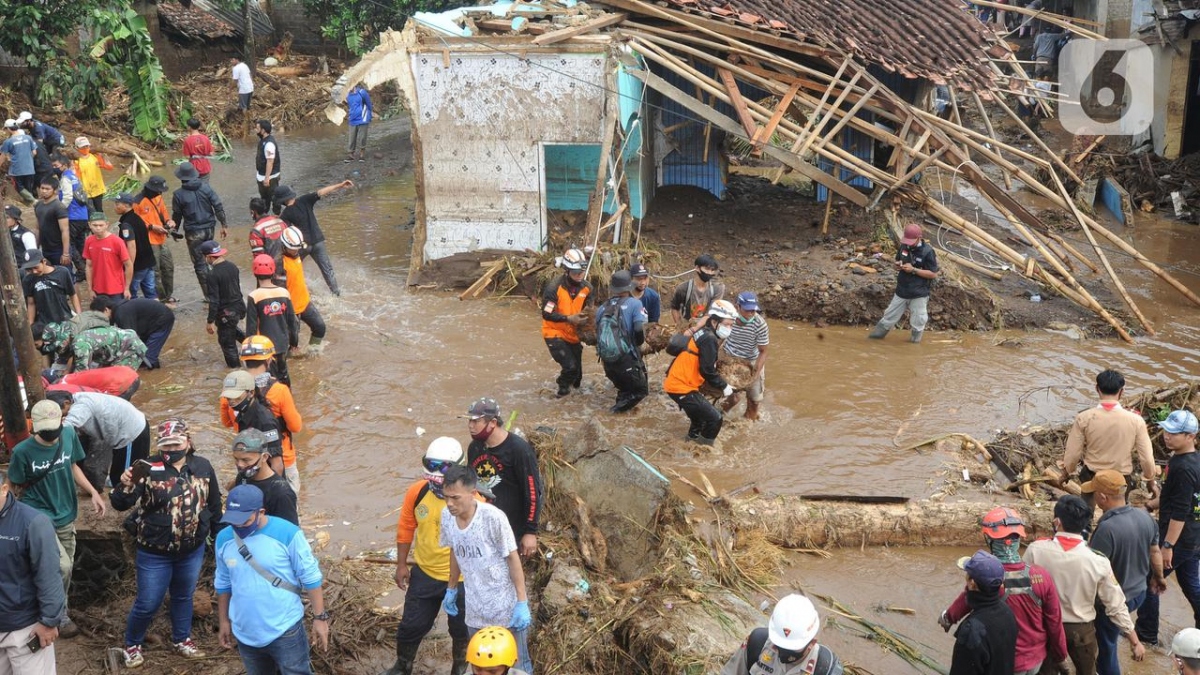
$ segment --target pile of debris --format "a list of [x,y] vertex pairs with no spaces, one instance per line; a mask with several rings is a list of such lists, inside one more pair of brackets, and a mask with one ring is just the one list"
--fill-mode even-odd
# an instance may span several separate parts
[[621,22],[625,15],[608,13],[601,9],[593,9],[586,3],[573,0],[547,0],[540,3],[498,2],[486,7],[467,7],[440,13],[418,12],[413,17],[418,24],[438,32],[454,34],[464,37],[505,34],[534,36],[533,44],[545,45],[580,36]]
[[[256,84],[253,102],[253,117],[267,117],[278,129],[325,122],[322,110],[329,101],[336,78],[330,71],[340,72],[341,64],[331,62],[324,57],[290,55],[289,59],[274,67],[260,66],[255,74]],[[176,88],[186,92],[192,103],[193,113],[202,120],[220,120],[232,137],[235,133],[248,132],[252,118],[238,110],[235,97],[229,83],[229,70],[226,65],[214,68],[202,68],[190,73],[175,84]]]
[[1112,170],[1139,209],[1147,213],[1161,209],[1174,214],[1176,218],[1194,223],[1200,222],[1200,154],[1185,155],[1173,161],[1152,154],[1145,153],[1119,158]]

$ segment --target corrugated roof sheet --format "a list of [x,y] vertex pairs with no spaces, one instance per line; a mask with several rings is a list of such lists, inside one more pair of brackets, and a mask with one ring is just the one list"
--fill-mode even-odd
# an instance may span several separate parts
[[886,69],[912,77],[923,77],[938,82],[957,80],[972,84],[991,82],[991,74],[986,62],[989,57],[1001,57],[1009,50],[993,32],[966,11],[958,0],[664,0],[669,7],[760,31],[815,44],[834,46],[879,64]]
[[[243,35],[243,23],[241,11],[224,8],[209,0],[183,0],[183,4],[172,0],[161,0],[158,4],[159,17],[164,27],[191,39],[213,39],[228,38],[241,39]],[[251,2],[251,18],[255,37],[266,37],[274,34],[274,28],[269,16],[260,9],[257,2]]]

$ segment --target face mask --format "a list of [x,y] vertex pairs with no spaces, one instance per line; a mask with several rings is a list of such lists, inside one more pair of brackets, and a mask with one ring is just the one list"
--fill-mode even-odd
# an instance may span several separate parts
[[808,649],[797,651],[777,648],[780,663],[789,664],[795,663],[802,659],[808,651]]
[[47,442],[56,442],[59,438],[63,429],[60,427],[53,429],[45,430],[37,432],[37,435]]
[[716,335],[721,339],[727,339],[730,335],[732,331],[732,326],[722,325],[717,327],[715,331]]
[[247,396],[244,400],[236,404],[232,404],[231,407],[235,412],[240,413],[244,413],[248,408],[251,404],[252,396]]
[[716,275],[707,273],[702,271],[698,271],[697,273],[700,280],[706,283],[712,279]]
[[995,556],[1003,563],[1015,563],[1021,560],[1019,551],[1020,539],[1015,537],[1002,540],[989,540],[989,546],[991,553]]
[[168,452],[161,452],[163,458],[165,462],[172,465],[184,458],[188,452],[185,448]]
[[439,498],[444,499],[443,489],[444,485],[444,476],[440,474],[434,474],[426,472],[425,477],[430,491]]
[[479,431],[471,434],[471,436],[474,440],[483,441],[487,439],[491,434],[493,430],[494,432],[494,427],[489,428],[490,424],[485,426]]
[[261,461],[248,468],[241,470],[241,475],[248,479],[252,479],[259,472],[261,465]]
[[233,526],[233,530],[240,538],[244,539],[252,535],[258,528],[258,518],[256,517],[253,523],[248,526]]

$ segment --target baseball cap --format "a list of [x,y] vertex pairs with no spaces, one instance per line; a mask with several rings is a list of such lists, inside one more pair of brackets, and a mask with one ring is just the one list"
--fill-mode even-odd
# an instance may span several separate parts
[[1197,418],[1192,412],[1184,410],[1177,410],[1170,413],[1166,419],[1159,423],[1159,427],[1171,434],[1187,433],[1196,434],[1200,428],[1200,423],[1198,423]]
[[618,270],[612,274],[610,281],[610,292],[614,295],[630,292],[633,289],[631,276],[628,271],[622,270]]
[[248,428],[238,433],[234,439],[231,448],[231,452],[242,452],[261,453],[267,441],[266,436],[261,430],[254,428]]
[[155,175],[150,177],[144,184],[144,190],[161,194],[167,190],[167,185],[166,181],[163,177]]
[[1181,658],[1196,659],[1200,659],[1200,629],[1192,627],[1181,629],[1174,637],[1171,644],[1171,654]]
[[156,447],[162,447],[184,445],[188,442],[188,436],[181,434],[174,435],[161,435],[156,443]]
[[633,263],[629,269],[629,273],[632,278],[643,277],[643,276],[648,277],[650,273],[645,265],[641,263]]
[[295,198],[297,196],[295,190],[290,186],[279,186],[274,192],[273,197],[275,201],[282,202]]
[[747,310],[757,311],[760,309],[757,298],[755,293],[747,291],[738,294],[736,303],[739,308]]
[[17,121],[11,118],[7,118],[5,122],[5,127],[8,129],[13,129],[17,128]]
[[466,415],[462,416],[472,420],[484,417],[489,417],[498,418],[500,415],[500,409],[496,399],[485,397],[479,399],[472,403],[468,410]]
[[910,223],[905,226],[902,237],[900,241],[901,244],[910,246],[915,244],[922,238],[922,230],[919,224],[915,223]]
[[1114,470],[1102,470],[1095,473],[1091,480],[1084,482],[1081,486],[1081,491],[1084,493],[1102,492],[1108,494],[1112,494],[1120,492],[1124,490],[1126,486],[1126,482],[1124,476],[1120,473]]
[[31,414],[32,428],[35,433],[60,428],[62,421],[62,411],[58,403],[50,400],[42,400],[35,404],[32,409]]
[[263,495],[261,490],[254,485],[244,484],[235,487],[229,491],[224,514],[219,522],[235,525],[241,525],[263,508]]
[[247,392],[253,391],[255,387],[255,381],[253,376],[248,372],[244,370],[235,370],[228,374],[223,380],[221,397],[228,399],[236,398]]
[[997,589],[1003,584],[1004,570],[1002,563],[993,555],[982,550],[976,552],[973,556],[960,558],[957,563],[958,567],[966,572],[981,588],[990,589]]
[[15,121],[19,124],[32,119],[32,114],[28,111],[22,111],[17,117]]
[[200,245],[199,250],[204,256],[216,256],[225,255],[228,251],[220,243],[210,240],[204,242]]
[[10,217],[20,222],[22,217],[22,212],[20,208],[14,205],[7,205],[5,208],[5,214]]
[[38,266],[44,260],[44,255],[42,251],[38,249],[30,249],[25,252],[25,260],[21,265],[21,269],[26,271]]
[[702,267],[714,269],[719,269],[719,265],[715,257],[708,254],[702,254],[695,259],[694,264],[695,267]]
[[83,136],[78,136],[74,141],[75,148],[90,147],[91,143],[87,137]]
[[130,205],[134,204],[135,202],[134,196],[128,192],[122,192],[115,198],[114,202]]

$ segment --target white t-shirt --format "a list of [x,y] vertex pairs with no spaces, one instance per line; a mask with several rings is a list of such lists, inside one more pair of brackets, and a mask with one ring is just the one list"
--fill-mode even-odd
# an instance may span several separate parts
[[[269,142],[263,145],[263,150],[265,158],[269,160],[274,160],[276,156],[277,150],[275,143]],[[275,178],[281,176],[276,164],[272,169],[271,178]],[[259,182],[263,181],[266,177],[262,174],[256,172],[256,177]]]
[[504,513],[490,504],[482,503],[477,506],[475,515],[465,529],[460,529],[454,517],[447,508],[442,514],[440,540],[441,545],[451,547],[459,564],[466,590],[466,612],[465,621],[468,627],[476,629],[494,625],[509,626],[517,600],[516,589],[510,578],[506,557],[517,548],[514,535]]
[[232,68],[231,79],[236,80],[239,94],[251,94],[254,90],[254,86],[250,70],[247,64],[240,62]]

